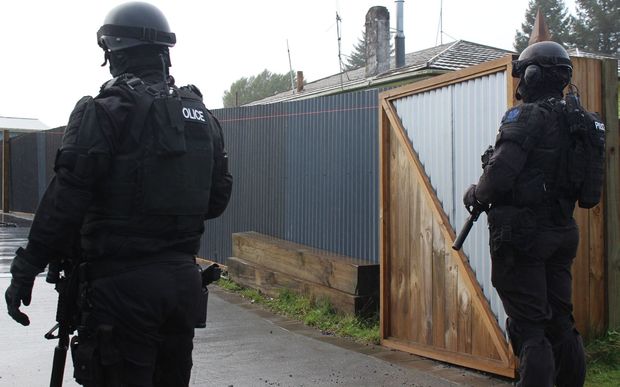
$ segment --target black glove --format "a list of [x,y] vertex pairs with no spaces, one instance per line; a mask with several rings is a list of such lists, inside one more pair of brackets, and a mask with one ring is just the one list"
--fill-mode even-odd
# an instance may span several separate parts
[[202,281],[202,286],[205,287],[213,282],[219,280],[221,275],[222,271],[218,264],[214,263],[201,271]]
[[25,257],[27,253],[21,248],[19,248],[11,265],[10,271],[12,275],[12,279],[10,284],[5,293],[5,298],[7,305],[9,315],[17,322],[25,326],[30,324],[28,316],[19,310],[21,304],[28,306],[31,301],[32,290],[35,278],[43,269],[30,263]]
[[463,197],[463,202],[468,212],[472,213],[476,210],[485,209],[487,206],[477,200],[475,195],[476,185],[472,184],[466,191]]

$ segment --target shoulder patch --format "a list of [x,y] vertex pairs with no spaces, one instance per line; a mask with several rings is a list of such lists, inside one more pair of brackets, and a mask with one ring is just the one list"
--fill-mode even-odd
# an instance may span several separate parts
[[197,101],[191,100],[183,100],[181,107],[181,111],[182,115],[186,121],[191,121],[205,124],[208,118],[203,104]]
[[521,105],[517,107],[511,108],[511,109],[507,111],[502,119],[501,123],[504,124],[510,123],[517,122],[520,116],[521,116],[522,109]]

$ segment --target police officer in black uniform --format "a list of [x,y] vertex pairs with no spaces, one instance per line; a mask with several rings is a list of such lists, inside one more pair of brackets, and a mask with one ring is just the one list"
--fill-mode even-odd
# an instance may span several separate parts
[[34,279],[50,262],[77,257],[86,262],[80,269],[80,298],[81,312],[77,340],[71,343],[76,380],[83,385],[188,386],[191,370],[194,329],[199,319],[201,279],[195,260],[206,219],[217,217],[225,210],[231,193],[232,178],[229,174],[221,127],[204,105],[200,91],[194,86],[177,87],[168,72],[170,65],[169,49],[177,41],[160,9],[146,3],[134,2],[120,5],[110,11],[97,34],[98,43],[104,51],[113,79],[103,85],[95,98],[87,96],[79,100],[70,117],[55,163],[55,174],[36,212],[26,248],[18,250],[11,267],[12,281],[5,295],[10,315],[21,324],[28,325],[30,320],[19,308],[30,303]]
[[[571,291],[571,266],[577,250],[579,234],[573,215],[576,201],[580,200],[580,206],[590,208],[598,202],[598,197],[588,203],[579,194],[584,188],[584,163],[580,162],[571,131],[572,124],[563,92],[572,77],[572,63],[565,49],[555,42],[545,41],[528,46],[513,64],[513,77],[520,78],[516,97],[524,102],[507,111],[503,118],[492,156],[477,184],[470,186],[464,195],[464,203],[470,211],[490,208],[488,215],[492,264],[492,282],[502,300],[507,316],[507,331],[515,353],[519,358],[520,386],[582,386],[585,378],[585,362],[582,341],[574,325]],[[591,125],[603,125],[585,111],[581,116]],[[599,195],[602,178],[597,182]]]

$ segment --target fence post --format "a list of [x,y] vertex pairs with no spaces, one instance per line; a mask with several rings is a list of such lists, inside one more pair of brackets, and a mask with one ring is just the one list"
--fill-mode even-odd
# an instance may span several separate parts
[[620,237],[620,200],[619,196],[620,190],[619,184],[620,166],[620,161],[618,157],[618,151],[620,147],[618,111],[618,77],[616,60],[603,60],[602,67],[602,92],[604,99],[603,111],[606,128],[607,145],[606,160],[606,198],[605,205],[607,255],[608,329],[620,329],[620,245],[618,241]]
[[10,189],[9,185],[10,179],[9,173],[10,167],[10,148],[9,144],[10,134],[9,130],[4,129],[3,132],[3,149],[2,172],[2,211],[7,214],[10,210],[9,205],[9,193]]

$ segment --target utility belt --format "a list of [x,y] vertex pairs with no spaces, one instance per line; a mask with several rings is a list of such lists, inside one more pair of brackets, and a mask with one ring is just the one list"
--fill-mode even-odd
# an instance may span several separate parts
[[573,219],[572,215],[574,208],[574,203],[561,199],[531,207],[520,207],[512,205],[493,205],[488,213],[488,219],[490,234],[490,245],[492,253],[498,253],[500,249],[508,245],[519,251],[525,252],[531,248],[539,227],[550,227],[567,226]]
[[[80,266],[80,272],[83,272],[85,283],[138,269],[142,267],[160,263],[168,263],[179,262],[196,263],[195,256],[187,253],[173,252],[168,251],[129,259],[95,260],[88,260]],[[79,281],[82,282],[82,277]]]

